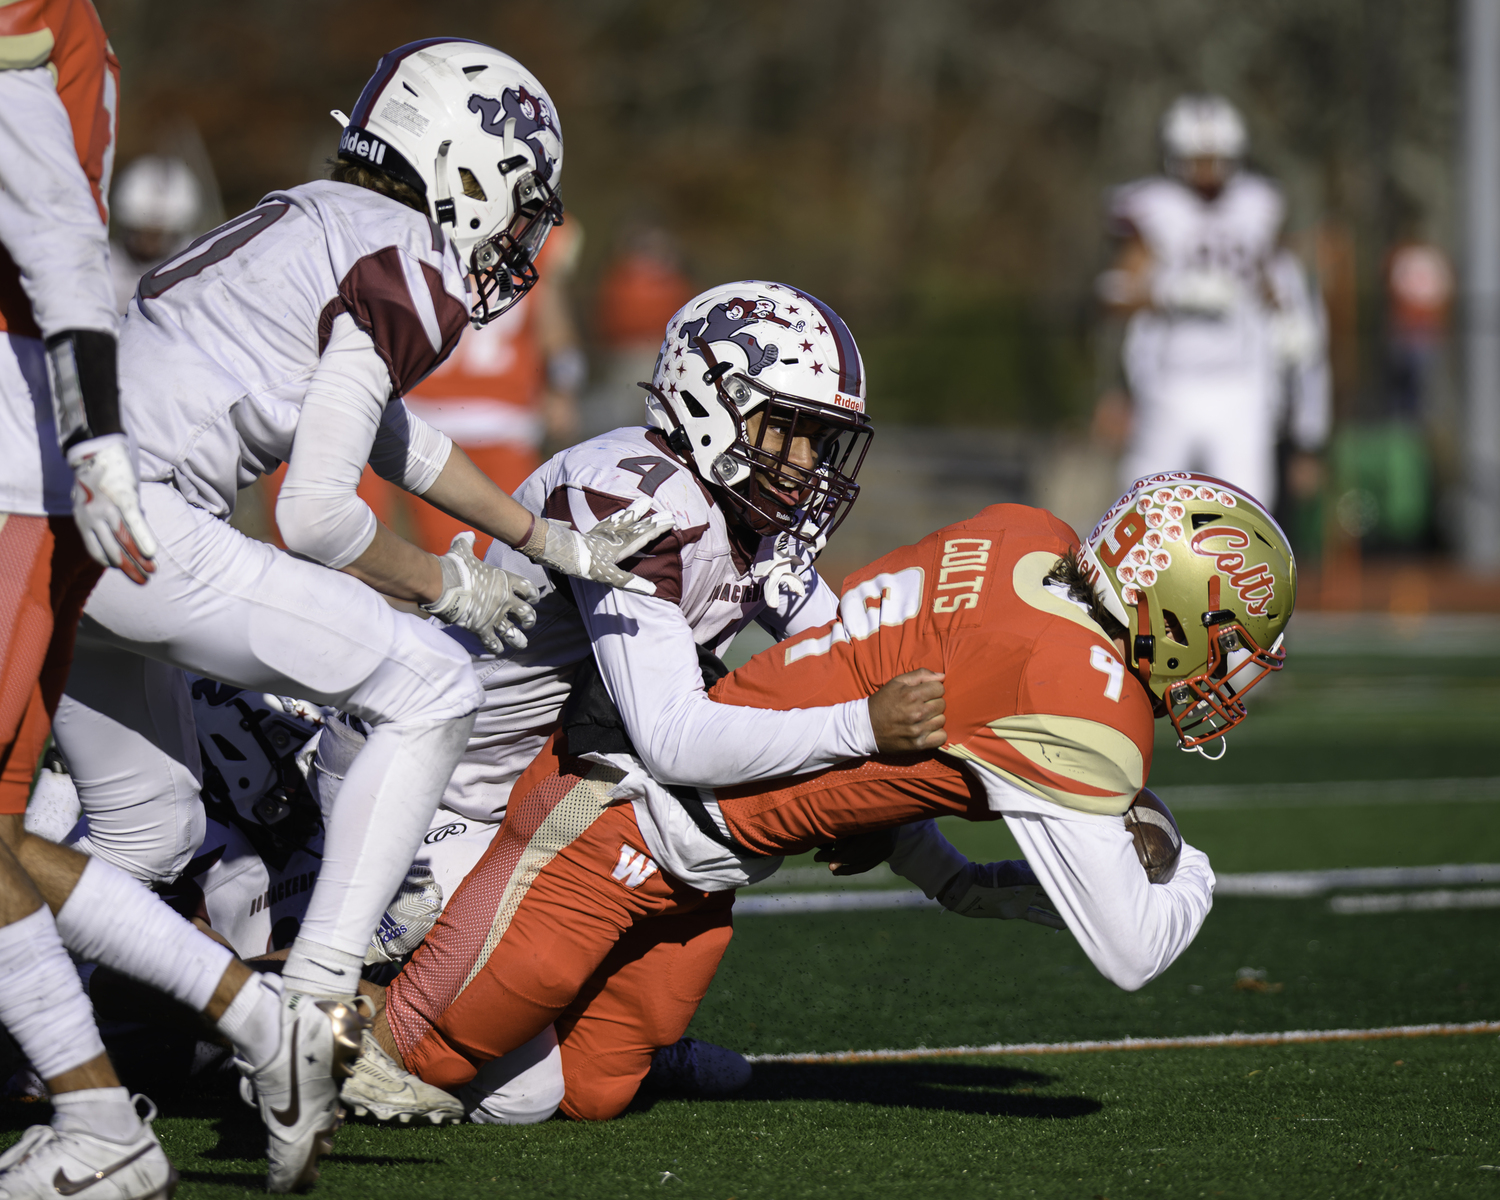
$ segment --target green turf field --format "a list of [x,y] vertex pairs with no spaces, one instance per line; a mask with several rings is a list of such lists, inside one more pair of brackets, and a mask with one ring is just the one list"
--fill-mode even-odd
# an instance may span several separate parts
[[[1499,1038],[1470,1035],[1350,1043],[932,1059],[843,1065],[762,1063],[743,1096],[718,1102],[642,1098],[623,1119],[590,1127],[557,1120],[532,1129],[345,1127],[318,1193],[332,1197],[618,1197],[664,1195],[721,1200],[778,1200],[783,1197],[1255,1197],[1487,1195],[1500,1191]],[[919,909],[744,917],[692,1033],[751,1054],[769,1054],[1468,1022],[1500,1018],[1494,908],[1343,916],[1318,896],[1294,900],[1221,897],[1196,943],[1163,977],[1130,996],[1099,979],[1070,937],[1020,923],[977,922]],[[1160,744],[1153,782],[1175,807],[1187,838],[1207,850],[1220,873],[1500,861],[1500,736],[1500,641],[1366,639],[1327,631],[1305,639],[1221,764],[1207,764]],[[249,1110],[216,1101],[183,1104],[159,1123],[165,1145],[184,1171],[184,1198],[241,1195],[260,1188],[259,1130]],[[976,859],[1010,854],[1003,825],[950,822],[949,835]],[[46,1110],[14,1104],[0,1109],[5,1128],[17,1129]],[[827,886],[798,873],[795,887]]]

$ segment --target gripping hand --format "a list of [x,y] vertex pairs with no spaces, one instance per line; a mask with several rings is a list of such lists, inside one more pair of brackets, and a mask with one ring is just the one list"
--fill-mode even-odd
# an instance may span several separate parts
[[939,901],[949,910],[968,917],[1009,920],[1023,919],[1058,930],[1066,927],[1060,916],[1038,905],[1050,903],[1030,867],[1024,860],[982,864],[970,863],[953,877],[938,895]]
[[849,835],[817,851],[813,861],[829,864],[831,872],[837,876],[862,874],[873,869],[890,858],[896,847],[898,828],[892,828]]
[[464,531],[454,537],[448,552],[439,559],[442,570],[443,592],[436,601],[420,607],[447,622],[459,625],[478,635],[485,648],[496,655],[504,652],[502,642],[516,649],[526,648],[527,640],[522,630],[532,628],[537,617],[530,603],[539,598],[539,591],[528,579],[482,562],[473,554],[474,532]]
[[137,478],[125,434],[113,433],[76,442],[65,454],[75,478],[72,494],[73,517],[89,555],[102,565],[117,567],[133,582],[143,585],[154,570],[157,542],[141,511]]
[[518,550],[534,561],[564,574],[605,584],[642,595],[655,595],[655,584],[615,566],[618,561],[629,557],[673,528],[670,516],[651,512],[647,500],[638,500],[628,508],[601,521],[586,533],[579,533],[564,521],[542,518],[537,520],[531,539]]

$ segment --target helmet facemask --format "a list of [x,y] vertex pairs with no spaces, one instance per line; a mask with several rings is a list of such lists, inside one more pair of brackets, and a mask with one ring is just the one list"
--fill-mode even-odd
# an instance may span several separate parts
[[[1192,751],[1223,735],[1249,715],[1243,697],[1271,672],[1281,670],[1285,663],[1284,635],[1279,635],[1271,646],[1262,649],[1231,610],[1218,608],[1218,578],[1210,580],[1210,607],[1200,615],[1208,637],[1208,658],[1201,672],[1168,685],[1162,706],[1178,734],[1180,748]],[[1149,673],[1150,661],[1141,661],[1138,669]]]
[[522,299],[539,280],[536,260],[552,227],[563,223],[563,206],[556,192],[532,171],[527,171],[514,187],[513,216],[502,230],[475,245],[471,253],[469,267],[476,286],[476,299],[471,308],[471,324],[478,328],[499,317]]

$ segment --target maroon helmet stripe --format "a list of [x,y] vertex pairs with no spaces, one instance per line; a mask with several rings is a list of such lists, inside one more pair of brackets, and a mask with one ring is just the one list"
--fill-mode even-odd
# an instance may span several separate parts
[[433,45],[454,42],[482,45],[473,39],[446,37],[436,37],[417,41],[400,46],[383,56],[378,63],[375,72],[362,91],[350,117],[351,124],[363,127],[367,122],[375,100],[387,85],[402,61],[413,53]]
[[810,294],[795,288],[789,288],[814,306],[822,316],[834,338],[838,354],[838,390],[852,396],[860,396],[862,387],[860,352],[845,322],[828,306]]

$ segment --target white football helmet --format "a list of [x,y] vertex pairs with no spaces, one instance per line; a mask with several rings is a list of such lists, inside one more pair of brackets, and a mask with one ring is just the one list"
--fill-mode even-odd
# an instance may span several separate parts
[[1242,117],[1232,103],[1222,96],[1211,94],[1188,94],[1179,97],[1168,109],[1161,122],[1160,137],[1167,169],[1174,174],[1180,173],[1180,164],[1195,158],[1218,158],[1238,162],[1248,150],[1248,134]]
[[[692,299],[669,321],[650,384],[646,384],[648,420],[667,434],[669,445],[729,502],[730,511],[759,533],[781,532],[818,546],[838,526],[859,494],[856,478],[873,432],[865,412],[865,381],[861,353],[845,323],[825,304],[793,286],[751,280],[717,286]],[[810,469],[789,460],[795,441],[810,437],[818,459]],[[764,410],[756,437],[749,437],[746,419]],[[766,444],[773,428],[780,436],[780,447]]]
[[384,55],[348,118],[336,110],[333,115],[345,125],[337,157],[374,168],[411,186],[428,203],[429,215],[448,232],[475,279],[478,293],[470,318],[478,327],[513,306],[537,281],[536,258],[552,226],[563,221],[557,190],[564,152],[560,124],[550,98],[535,77],[515,59],[476,41],[437,37],[407,44]]
[[202,199],[200,185],[192,170],[179,158],[145,154],[133,160],[120,174],[114,186],[112,213],[117,224],[122,227],[143,230],[157,230],[180,237],[191,232],[199,219]]

